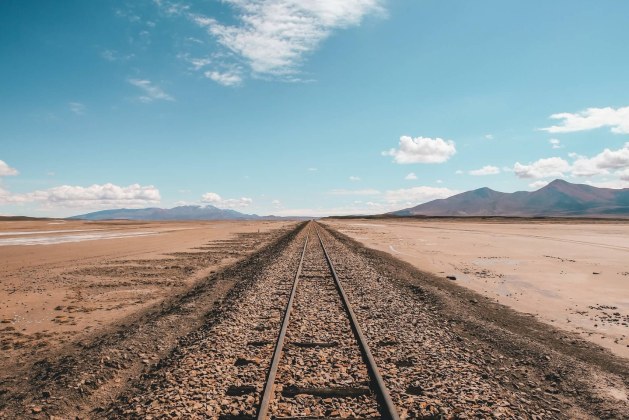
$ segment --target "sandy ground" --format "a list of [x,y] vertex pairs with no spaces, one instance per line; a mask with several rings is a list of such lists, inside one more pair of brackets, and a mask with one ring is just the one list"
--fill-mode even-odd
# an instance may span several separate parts
[[181,290],[195,281],[249,253],[263,245],[269,231],[294,225],[294,222],[129,222],[36,221],[18,222],[2,221],[0,227],[0,365],[17,357],[48,350],[65,342],[79,339],[83,334],[92,332]]
[[442,276],[455,276],[456,282],[522,312],[531,314],[543,321],[564,329],[579,333],[582,337],[609,349],[617,355],[629,358],[629,223],[539,222],[494,222],[333,219],[324,222],[371,248],[387,252],[423,270]]

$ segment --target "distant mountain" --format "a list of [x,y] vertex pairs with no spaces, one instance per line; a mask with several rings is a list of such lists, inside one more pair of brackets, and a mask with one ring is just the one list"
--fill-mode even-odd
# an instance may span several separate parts
[[157,208],[131,209],[116,209],[99,211],[70,217],[69,219],[98,220],[124,219],[133,220],[150,220],[154,221],[163,220],[239,220],[280,219],[279,217],[273,216],[260,216],[253,214],[245,214],[234,210],[222,209],[210,205],[202,206],[189,205],[185,206],[180,206],[169,209]]
[[582,184],[573,184],[566,181],[557,179],[539,190],[531,192],[522,191],[511,193],[498,192],[488,188],[482,188],[455,195],[446,199],[440,199],[388,214],[399,216],[500,216],[541,217],[545,216],[564,217],[629,217],[629,188],[619,189],[599,188]]

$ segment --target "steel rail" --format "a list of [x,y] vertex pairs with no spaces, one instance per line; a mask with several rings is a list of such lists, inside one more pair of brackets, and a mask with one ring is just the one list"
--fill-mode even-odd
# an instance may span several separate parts
[[297,270],[294,277],[293,284],[283,319],[279,336],[278,337],[271,364],[267,377],[261,402],[258,410],[257,419],[266,419],[269,409],[270,402],[273,396],[275,380],[279,364],[281,357],[290,316],[292,310],[294,299],[302,270],[304,259],[309,238],[308,232],[304,245]]
[[351,326],[355,334],[370,374],[373,380],[374,387],[382,408],[382,417],[386,419],[399,420],[400,417],[387,389],[383,379],[378,369],[374,358],[368,346],[364,335],[359,325],[356,317],[351,307],[348,299],[338,278],[332,262],[324,245],[318,229],[315,224],[315,230],[336,285],[350,319]]

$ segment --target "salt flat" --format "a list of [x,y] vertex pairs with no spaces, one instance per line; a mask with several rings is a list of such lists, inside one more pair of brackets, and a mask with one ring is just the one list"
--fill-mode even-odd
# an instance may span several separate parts
[[456,282],[496,300],[519,311],[532,314],[543,321],[564,329],[580,333],[582,337],[601,345],[622,356],[629,357],[629,222],[583,222],[495,221],[371,220],[331,219],[326,223],[371,248],[387,252],[421,269],[443,277],[454,276]]

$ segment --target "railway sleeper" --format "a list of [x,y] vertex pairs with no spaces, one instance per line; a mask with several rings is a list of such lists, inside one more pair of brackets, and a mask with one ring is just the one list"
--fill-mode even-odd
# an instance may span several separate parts
[[257,393],[259,392],[255,386],[253,385],[239,385],[241,386],[232,385],[227,389],[226,394],[228,396],[240,396],[250,394]]
[[370,395],[372,392],[370,388],[365,386],[347,387],[306,387],[292,386],[293,385],[283,387],[282,392],[282,396],[287,397],[294,397],[301,394],[310,395],[323,398],[340,398],[357,397],[365,395]]
[[335,341],[331,342],[290,342],[289,344],[293,346],[304,348],[314,348],[318,347],[323,348],[328,348],[335,347],[339,345],[339,343]]

